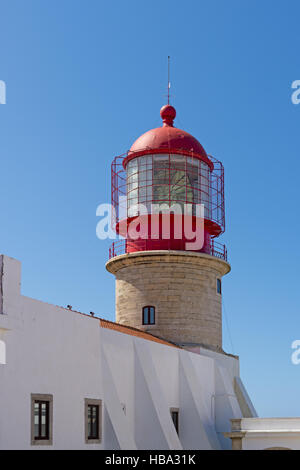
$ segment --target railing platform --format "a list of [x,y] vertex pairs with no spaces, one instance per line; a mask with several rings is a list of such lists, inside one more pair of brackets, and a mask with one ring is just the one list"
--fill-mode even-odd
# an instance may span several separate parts
[[[147,239],[131,241],[126,239],[122,239],[112,243],[109,249],[109,259],[128,253],[143,251],[149,251]],[[221,259],[227,262],[227,249],[225,245],[218,242],[212,240],[210,246],[208,250],[199,251]],[[193,252],[197,254],[197,251]],[[175,249],[173,248],[170,247],[170,249]],[[150,251],[154,250],[152,248]]]

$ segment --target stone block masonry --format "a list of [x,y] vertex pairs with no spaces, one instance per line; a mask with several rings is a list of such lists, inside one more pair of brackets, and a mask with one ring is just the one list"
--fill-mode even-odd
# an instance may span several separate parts
[[[121,324],[134,327],[149,332],[154,335],[183,346],[195,346],[202,345],[218,351],[222,349],[222,300],[221,295],[217,293],[217,280],[230,271],[230,265],[225,261],[203,253],[199,253],[176,251],[144,251],[117,256],[109,261],[106,265],[107,270],[116,276],[116,321]],[[155,306],[155,325],[142,325],[142,313],[143,307],[148,305]]]

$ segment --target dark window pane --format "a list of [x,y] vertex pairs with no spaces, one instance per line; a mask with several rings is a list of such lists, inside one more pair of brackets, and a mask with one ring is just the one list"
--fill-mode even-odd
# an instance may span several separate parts
[[217,279],[217,293],[221,294],[222,293],[221,280],[219,279]]
[[98,439],[99,437],[99,406],[97,405],[88,405],[88,439]]
[[45,440],[49,439],[49,402],[35,401],[34,406],[34,437],[36,440],[45,439]]
[[154,307],[150,307],[150,324],[155,324],[155,311]]
[[145,307],[144,306],[143,313],[143,324],[146,324],[144,325],[148,324],[148,309]]
[[172,419],[177,433],[178,433],[178,411],[172,411],[171,414]]
[[34,405],[34,436],[35,438],[38,437],[39,433],[39,407],[38,403],[35,402]]

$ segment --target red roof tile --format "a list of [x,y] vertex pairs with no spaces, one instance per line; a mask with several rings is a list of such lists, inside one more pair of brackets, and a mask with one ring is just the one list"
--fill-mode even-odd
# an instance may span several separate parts
[[100,319],[100,324],[102,328],[106,328],[110,329],[126,334],[144,339],[162,344],[173,347],[177,348],[181,348],[179,346],[175,344],[162,339],[151,334],[132,327],[127,326],[123,325],[117,323],[102,319]]

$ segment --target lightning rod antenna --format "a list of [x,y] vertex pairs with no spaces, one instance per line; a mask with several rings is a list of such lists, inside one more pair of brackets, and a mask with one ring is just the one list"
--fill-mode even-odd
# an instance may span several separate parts
[[168,56],[168,105],[171,103],[169,103],[170,101],[170,56]]

